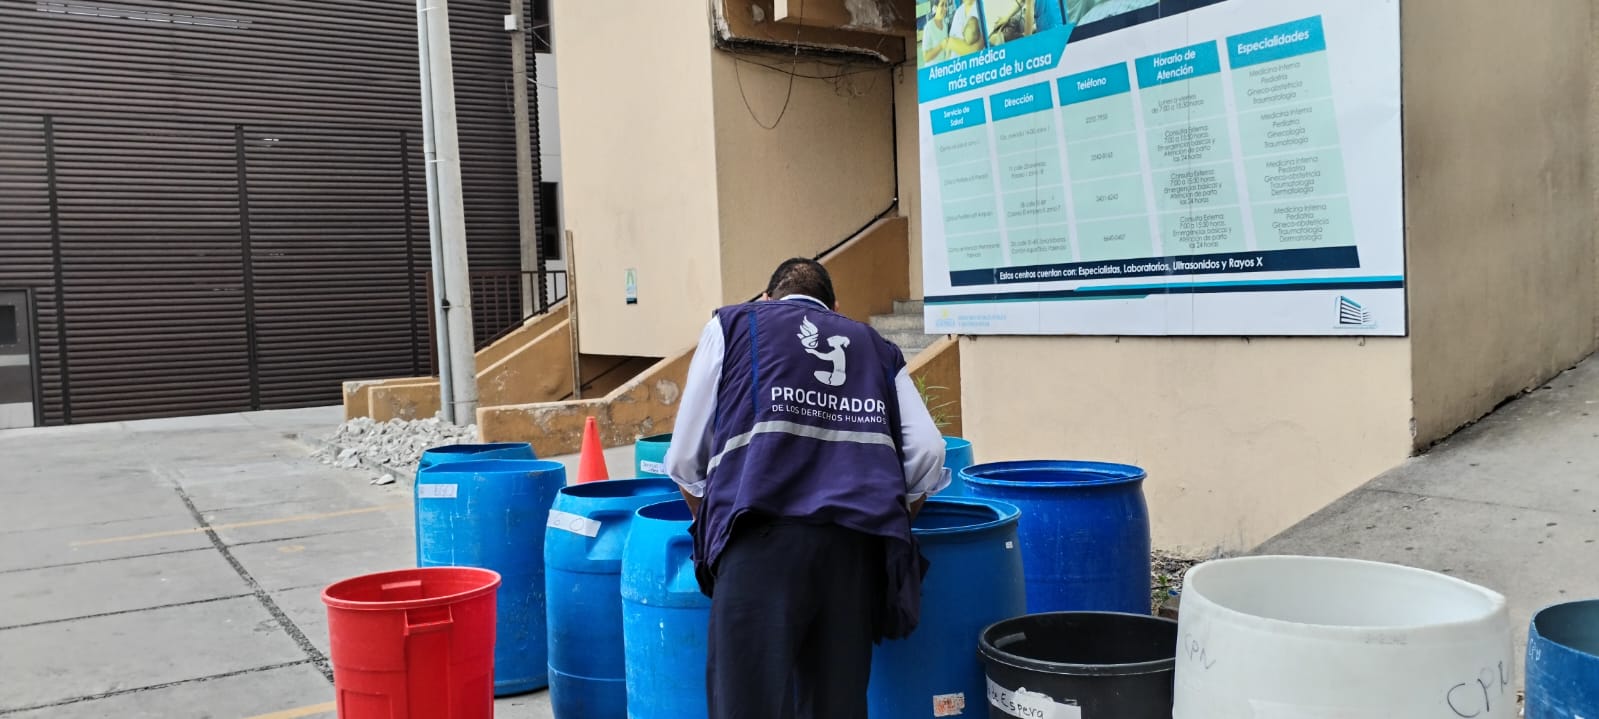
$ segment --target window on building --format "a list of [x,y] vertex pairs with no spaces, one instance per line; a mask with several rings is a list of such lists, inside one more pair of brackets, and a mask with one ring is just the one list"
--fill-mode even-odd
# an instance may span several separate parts
[[551,29],[550,0],[529,0],[528,27],[532,34],[534,53],[553,53],[553,47]]
[[0,304],[0,346],[11,346],[19,344],[20,332],[20,324],[16,306]]
[[542,255],[547,260],[560,260],[563,254],[561,247],[558,190],[558,183],[545,182],[540,184],[538,204],[539,235]]

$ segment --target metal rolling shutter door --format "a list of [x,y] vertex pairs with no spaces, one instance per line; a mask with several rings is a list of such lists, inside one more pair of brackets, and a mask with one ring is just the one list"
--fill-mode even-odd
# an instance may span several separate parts
[[[6,158],[40,146],[44,116],[52,116],[60,130],[61,212],[71,376],[81,347],[85,406],[70,421],[335,403],[341,379],[415,374],[427,367],[425,288],[420,284],[428,262],[416,73],[414,6],[374,0],[333,3],[290,0],[286,2],[130,2],[121,4],[26,2],[0,4],[0,24],[12,31],[0,53],[0,106],[21,114],[0,129],[20,139],[0,150]],[[519,268],[508,58],[499,2],[457,0],[452,10],[470,248],[474,269]],[[9,160],[0,198],[0,279],[36,290],[47,423],[67,421],[55,332],[48,196],[42,189],[35,150],[30,181],[23,160]],[[491,333],[511,317],[480,317],[478,334]],[[241,133],[246,162],[242,198],[237,150]],[[253,322],[256,342],[240,341]],[[322,189],[313,199],[298,186]]]

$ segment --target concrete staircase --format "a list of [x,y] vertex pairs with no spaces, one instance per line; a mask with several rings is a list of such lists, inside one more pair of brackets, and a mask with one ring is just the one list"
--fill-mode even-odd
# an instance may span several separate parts
[[938,339],[942,335],[929,335],[924,333],[924,304],[922,300],[895,300],[893,314],[871,316],[870,325],[887,339],[900,347],[908,359],[915,356]]

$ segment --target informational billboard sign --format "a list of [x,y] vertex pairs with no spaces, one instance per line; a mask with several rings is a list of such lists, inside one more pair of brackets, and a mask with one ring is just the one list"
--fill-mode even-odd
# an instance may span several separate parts
[[1181,335],[1402,335],[1406,333],[1398,0],[923,0],[917,7],[926,328],[930,333]]

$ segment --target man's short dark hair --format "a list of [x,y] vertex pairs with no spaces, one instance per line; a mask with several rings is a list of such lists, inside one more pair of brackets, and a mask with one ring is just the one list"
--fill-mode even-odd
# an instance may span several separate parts
[[822,302],[830,308],[835,306],[836,298],[829,273],[818,261],[802,258],[792,258],[781,263],[773,273],[766,290],[766,295],[773,300],[794,294],[806,295]]

